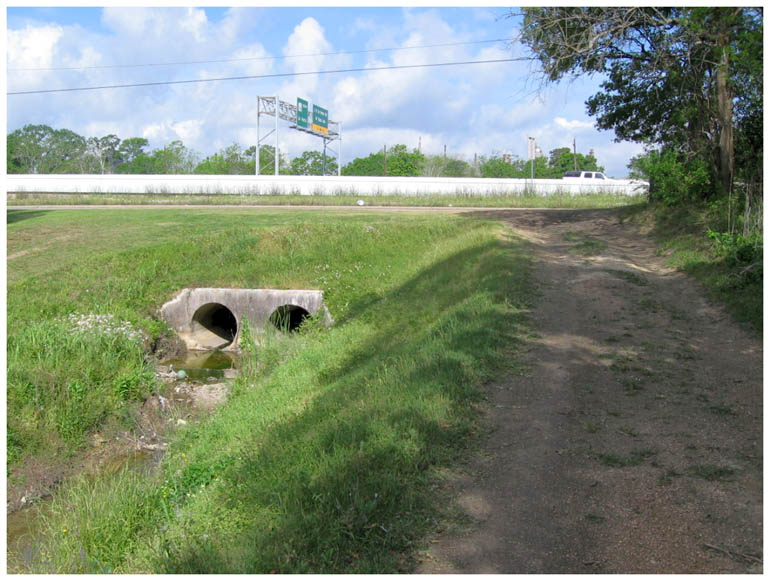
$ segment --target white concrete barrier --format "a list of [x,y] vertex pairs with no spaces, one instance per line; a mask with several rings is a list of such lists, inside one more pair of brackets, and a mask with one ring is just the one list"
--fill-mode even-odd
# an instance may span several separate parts
[[154,194],[235,194],[258,195],[281,194],[319,195],[347,194],[361,196],[396,194],[405,195],[511,195],[532,194],[544,196],[559,194],[575,195],[597,193],[624,195],[638,195],[646,193],[646,184],[635,180],[607,180],[602,183],[569,183],[559,179],[526,179],[402,177],[319,176],[186,175],[32,175],[10,174],[5,179],[7,193]]

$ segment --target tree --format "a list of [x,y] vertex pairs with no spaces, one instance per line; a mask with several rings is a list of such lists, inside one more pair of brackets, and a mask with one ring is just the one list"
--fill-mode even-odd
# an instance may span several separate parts
[[120,144],[117,151],[118,155],[119,163],[130,163],[140,155],[145,154],[144,148],[148,147],[149,143],[146,138],[133,137],[123,140]]
[[167,174],[183,174],[192,173],[197,164],[197,154],[184,146],[183,142],[179,140],[174,140],[163,148],[154,150],[151,157],[152,158],[155,171],[152,173]]
[[470,174],[471,170],[471,166],[463,160],[452,157],[447,158],[440,155],[426,156],[422,171],[422,175],[428,177],[462,177]]
[[406,145],[400,144],[394,146],[389,150],[380,151],[372,154],[365,158],[357,158],[342,168],[342,175],[375,176],[393,176],[416,177],[420,175],[425,162],[425,156],[416,149],[411,152],[408,151]]
[[101,138],[89,137],[86,141],[86,146],[82,158],[83,173],[112,173],[119,161],[119,155],[118,150],[120,143],[120,139],[115,135],[111,134]]
[[480,165],[481,176],[485,178],[516,178],[523,177],[518,157],[514,161],[517,163],[510,163],[501,157],[497,156],[493,156],[489,159],[482,157]]
[[150,174],[161,173],[157,170],[155,161],[147,153],[140,153],[134,157],[131,161],[120,164],[116,169],[116,173],[121,174]]
[[143,152],[144,144],[140,141],[136,141],[128,146],[133,158],[129,161],[119,164],[116,168],[116,173],[125,174],[191,174],[197,165],[198,154],[184,146],[181,141],[176,140],[161,148],[153,150],[149,155]]
[[9,134],[7,138],[7,155],[9,171],[13,170],[22,173],[40,174],[61,173],[70,173],[78,171],[77,163],[84,153],[86,143],[84,138],[67,129],[56,130],[46,125],[28,125]]
[[581,153],[575,153],[567,147],[552,149],[548,159],[548,167],[550,171],[549,177],[556,179],[563,177],[564,173],[574,169],[576,164],[578,170],[597,171],[604,171],[604,168],[598,165],[595,157],[591,154],[585,155]]
[[[324,175],[324,170],[323,153],[318,151],[304,151],[301,156],[292,159],[290,166],[287,168],[286,173],[292,175]],[[336,175],[338,168],[336,158],[327,156],[325,168],[326,175]]]
[[251,148],[245,152],[241,150],[240,144],[235,143],[223,149],[199,163],[194,169],[194,173],[203,174],[232,175],[251,175],[255,174],[254,155],[255,148]]
[[617,139],[676,147],[688,158],[698,157],[712,161],[715,168],[714,180],[724,192],[729,189],[734,172],[733,104],[736,82],[731,62],[745,60],[754,63],[751,75],[756,76],[756,55],[750,56],[762,27],[762,10],[747,8],[617,8],[613,7],[569,8],[525,8],[521,38],[541,63],[547,81],[596,73],[606,75],[601,91],[587,100],[588,112],[596,116],[599,129],[614,129]]
[[709,170],[705,161],[696,157],[685,160],[679,159],[677,152],[671,149],[665,149],[661,151],[652,150],[632,158],[628,165],[630,171],[628,176],[634,179],[643,179],[649,182],[649,195],[660,200],[667,205],[673,205],[683,202],[696,200],[701,197],[704,189],[708,188],[710,179]]
[[[259,147],[260,170],[260,175],[273,175],[275,172],[275,147],[268,145],[263,145]],[[279,150],[279,175],[287,167],[288,163],[284,155]]]

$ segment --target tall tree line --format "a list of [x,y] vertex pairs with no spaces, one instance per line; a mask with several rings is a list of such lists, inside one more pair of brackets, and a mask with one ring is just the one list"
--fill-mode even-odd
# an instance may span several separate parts
[[[147,138],[133,137],[122,140],[115,135],[85,138],[67,129],[54,129],[46,125],[28,125],[7,135],[7,173],[36,174],[187,174],[251,175],[255,173],[255,146],[244,148],[235,143],[204,159],[178,140],[150,151]],[[427,155],[416,149],[410,151],[405,144],[396,144],[350,162],[342,167],[341,174],[353,176],[391,176],[529,178],[531,169],[528,161],[517,158],[497,155],[479,157],[475,165],[455,156]],[[600,170],[594,155],[573,154],[568,147],[553,149],[548,157],[535,159],[534,168],[536,178],[559,178],[577,162],[579,169]],[[338,170],[337,159],[328,156],[325,163],[320,151],[306,151],[291,160],[279,154],[279,175],[322,175],[325,169],[327,175],[336,175]],[[274,175],[275,149],[266,144],[260,148],[260,174]]]

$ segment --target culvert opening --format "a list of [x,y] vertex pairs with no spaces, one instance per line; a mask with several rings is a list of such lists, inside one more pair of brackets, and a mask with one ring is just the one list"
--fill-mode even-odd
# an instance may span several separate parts
[[198,308],[193,316],[193,328],[201,345],[208,345],[214,348],[219,348],[230,344],[234,340],[238,330],[236,318],[229,308],[219,303],[208,303]]
[[277,328],[282,331],[288,332],[292,332],[296,331],[310,314],[308,311],[301,307],[294,305],[283,305],[275,310],[268,319]]

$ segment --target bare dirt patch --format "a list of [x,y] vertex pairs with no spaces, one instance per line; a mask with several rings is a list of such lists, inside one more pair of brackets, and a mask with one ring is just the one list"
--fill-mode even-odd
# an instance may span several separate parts
[[493,434],[449,486],[460,510],[473,523],[465,530],[450,530],[432,541],[416,571],[426,573],[762,573],[762,338],[736,324],[719,306],[711,303],[694,280],[665,266],[651,239],[620,220],[618,211],[491,211],[531,244],[541,296],[532,314],[537,336],[527,338],[527,373],[488,386],[486,416]]

